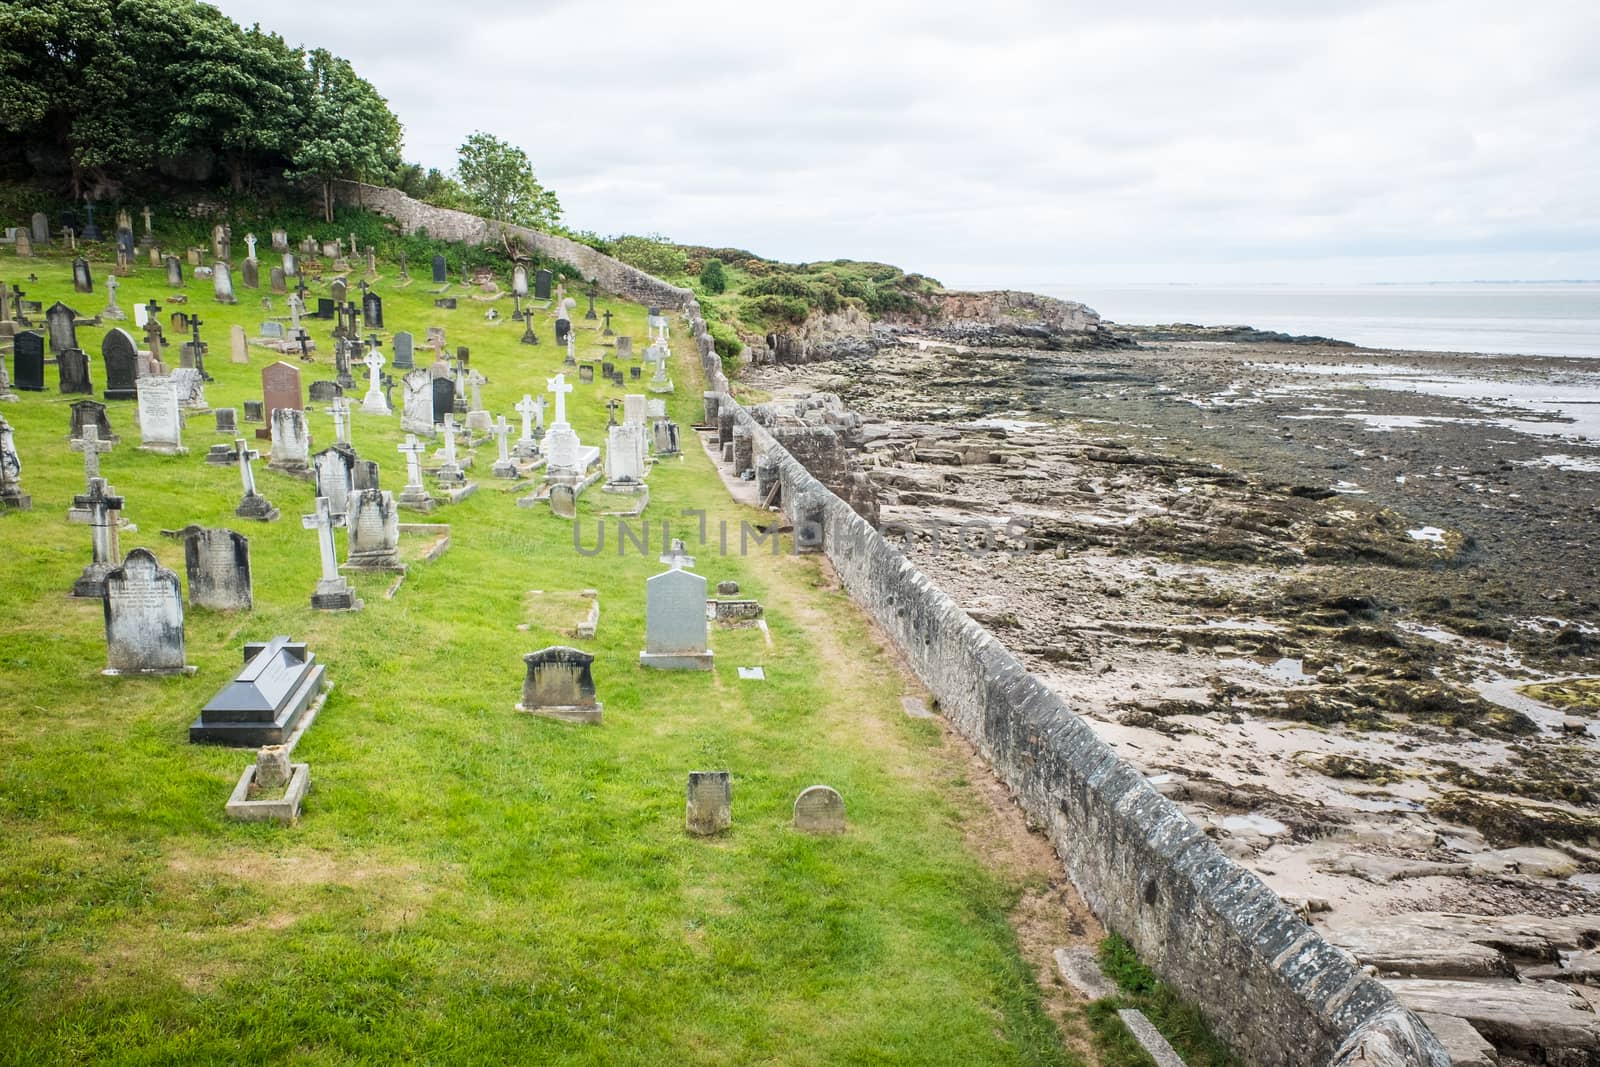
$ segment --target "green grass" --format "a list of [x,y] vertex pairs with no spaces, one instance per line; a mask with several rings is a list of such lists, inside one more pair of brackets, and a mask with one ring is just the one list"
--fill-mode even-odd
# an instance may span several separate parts
[[1182,999],[1138,959],[1130,943],[1115,933],[1101,941],[1099,955],[1103,973],[1117,985],[1120,994],[1093,1002],[1088,1008],[1089,1025],[1101,1063],[1109,1067],[1153,1067],[1153,1060],[1146,1054],[1117,1015],[1119,1009],[1136,1008],[1143,1012],[1161,1032],[1190,1067],[1233,1067],[1239,1062],[1212,1033],[1196,1008]]
[[[144,545],[182,574],[182,547],[157,532],[195,523],[236,528],[250,536],[256,607],[249,615],[187,609],[186,638],[195,677],[106,679],[101,604],[64,598],[89,555],[88,528],[64,521],[83,468],[66,441],[70,396],[28,393],[2,409],[14,428],[34,509],[0,515],[0,1063],[848,1063],[1057,1064],[1070,1062],[1005,917],[1021,889],[968,851],[961,828],[981,801],[952,775],[939,733],[900,714],[901,675],[815,557],[720,558],[682,509],[706,508],[712,526],[763,517],[734,507],[688,428],[702,408],[692,343],[678,332],[672,414],[685,428],[686,455],[653,471],[649,555],[579,552],[569,525],[543,509],[521,510],[478,452],[479,495],[420,520],[451,523],[453,546],[437,562],[415,565],[394,600],[383,598],[389,576],[355,577],[367,608],[358,614],[313,613],[308,600],[318,574],[310,484],[257,467],[259,490],[284,512],[272,525],[237,520],[238,472],[200,460],[216,436],[210,415],[190,416],[184,458],[140,454],[133,402],[109,405],[121,442],[101,471],[127,499],[122,551]],[[186,726],[238,667],[241,643],[280,633],[309,642],[337,688],[295,755],[312,767],[312,791],[296,828],[226,821],[222,806],[250,752],[187,744]],[[773,648],[755,628],[714,632],[714,674],[641,671],[644,578],[657,571],[662,520],[688,539],[710,581],[733,578],[767,606]],[[437,313],[423,281],[398,290],[392,266],[378,285],[390,330],[442,324],[488,377],[485,405],[500,414],[556,371],[560,360],[546,315],[539,348],[517,345],[518,323],[485,324],[478,301]],[[515,714],[526,652],[556,642],[590,649],[606,723],[577,728]],[[242,408],[275,356],[253,348],[248,368],[228,362],[227,324],[256,328],[261,293],[241,289],[238,307],[217,306],[205,281],[187,287],[211,345],[209,403]],[[682,830],[686,772],[725,767],[734,773],[734,829],[715,840],[689,839]],[[102,262],[93,295],[73,294],[66,259],[19,260],[0,252],[0,277],[22,280],[31,297],[96,313],[104,303]],[[794,795],[817,781],[842,791],[851,829],[841,838],[806,838],[787,827]],[[598,588],[602,621],[595,641],[578,643],[527,596]],[[399,422],[355,413],[353,441],[395,491],[402,481]],[[601,439],[611,386],[578,387],[568,409],[585,443]],[[122,282],[122,306],[169,294],[161,272],[146,267]],[[620,502],[594,489],[581,499],[583,544],[593,546],[596,513]],[[643,338],[643,308],[608,299],[621,331]],[[324,351],[303,380],[332,377],[327,324],[315,326]],[[99,328],[78,331],[100,389]],[[309,414],[316,450],[332,441],[331,416]],[[766,683],[739,682],[735,666],[764,665]],[[585,329],[580,355],[600,340]]]

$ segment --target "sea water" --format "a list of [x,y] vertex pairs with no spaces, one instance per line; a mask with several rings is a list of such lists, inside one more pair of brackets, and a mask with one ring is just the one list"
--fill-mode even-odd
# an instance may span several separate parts
[[1489,282],[1411,285],[1368,285],[1347,287],[1148,285],[1109,287],[1039,284],[1037,292],[1084,303],[1110,321],[1142,325],[1189,323],[1208,326],[1239,325],[1299,335],[1318,335],[1375,348],[1493,354],[1526,354],[1600,358],[1600,282],[1502,283]]

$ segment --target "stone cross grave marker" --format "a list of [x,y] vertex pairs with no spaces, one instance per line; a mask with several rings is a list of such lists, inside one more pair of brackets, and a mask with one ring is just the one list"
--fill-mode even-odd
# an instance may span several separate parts
[[498,458],[492,469],[493,476],[505,478],[517,478],[518,470],[509,453],[508,440],[511,431],[505,416],[500,415],[491,431],[497,440]]
[[120,512],[124,505],[124,498],[113,494],[104,479],[96,477],[90,480],[87,493],[74,497],[73,508],[86,514],[91,530],[92,558],[72,587],[71,596],[81,598],[102,598],[106,592],[106,580],[109,574],[121,565],[118,533]]
[[269,501],[258,493],[251,463],[260,456],[260,452],[247,448],[245,439],[237,438],[235,444],[243,492],[241,502],[235,512],[236,516],[264,521],[272,521],[278,518],[279,512]]
[[375,335],[368,338],[369,352],[362,362],[369,370],[369,388],[363,399],[362,410],[368,414],[387,415],[392,414],[380,384],[380,372],[387,363],[379,350],[380,342]]
[[70,449],[83,453],[86,485],[91,491],[94,482],[101,477],[99,458],[101,454],[111,452],[115,446],[111,441],[101,440],[99,426],[90,424],[83,427],[82,436],[70,442]]
[[303,528],[317,530],[321,567],[321,577],[311,598],[312,607],[321,610],[358,610],[362,605],[348,581],[338,572],[333,529],[344,525],[344,517],[333,515],[327,497],[317,497],[315,514],[302,516]]

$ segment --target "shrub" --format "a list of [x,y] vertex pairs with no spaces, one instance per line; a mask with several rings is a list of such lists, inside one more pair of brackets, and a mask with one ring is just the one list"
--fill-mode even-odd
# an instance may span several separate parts
[[727,284],[726,274],[723,262],[716,258],[711,258],[704,263],[700,270],[699,277],[701,284],[707,292],[715,294],[725,293]]
[[767,325],[778,323],[802,324],[808,316],[810,308],[806,301],[795,297],[767,294],[748,298],[743,302],[742,318]]
[[687,258],[682,250],[660,235],[622,235],[611,240],[612,254],[622,261],[656,276],[665,277],[684,274]]

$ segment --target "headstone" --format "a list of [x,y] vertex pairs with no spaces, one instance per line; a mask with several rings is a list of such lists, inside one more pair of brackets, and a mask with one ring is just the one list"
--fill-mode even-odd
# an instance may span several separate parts
[[121,328],[112,328],[106,333],[101,346],[101,355],[106,377],[105,400],[133,399],[137,396],[135,387],[139,369],[139,360],[137,344],[129,333]]
[[[262,388],[265,415],[270,420],[272,411],[279,408],[303,409],[304,405],[300,370],[293,365],[279,360],[262,370]],[[270,438],[270,433],[264,430],[257,433],[258,440]]]
[[243,326],[234,323],[230,328],[230,361],[234,364],[248,364],[249,360],[247,336]]
[[432,261],[432,278],[433,284],[442,285],[448,283],[448,264],[443,254],[434,254]]
[[296,255],[291,252],[285,252],[282,258],[282,268],[285,278],[298,278],[300,273],[298,270],[298,260]]
[[353,569],[405,570],[398,553],[399,533],[397,508],[392,493],[371,488],[354,494],[350,500],[348,526],[348,554],[345,567]]
[[318,308],[315,317],[321,320],[331,320],[335,318],[338,312],[338,306],[335,301],[328,298],[319,298],[317,302]]
[[45,316],[50,339],[51,352],[58,354],[69,349],[77,348],[78,344],[75,331],[76,311],[58,301],[45,312]]
[[28,330],[15,334],[13,340],[13,387],[19,390],[30,391],[41,391],[45,389],[44,371],[45,349],[45,337],[42,332]]
[[689,773],[686,794],[686,830],[691,834],[702,836],[713,835],[731,827],[731,774],[726,771],[703,771]]
[[566,646],[554,646],[524,655],[526,671],[521,700],[516,706],[516,710],[568,722],[600,723],[604,706],[596,700],[596,692],[591,672],[594,655]]
[[231,437],[237,434],[238,430],[237,409],[231,408],[219,408],[214,411],[216,432],[229,435]]
[[307,779],[307,764],[289,764],[285,743],[291,736],[307,708],[311,707],[324,687],[325,669],[303,643],[294,642],[288,636],[276,636],[269,642],[248,642],[243,649],[244,668],[203,707],[189,731],[190,743],[213,743],[234,747],[259,749],[255,766],[246,768],[257,788],[271,789]]
[[349,445],[349,404],[347,399],[340,395],[331,399],[329,410],[334,422],[336,444]]
[[592,384],[594,381],[594,367],[590,364],[583,364],[578,369],[578,375],[580,384]]
[[844,803],[839,793],[827,785],[814,785],[802,791],[797,797],[793,806],[793,826],[797,831],[814,834],[840,834],[846,831]]
[[234,512],[238,517],[270,522],[276,520],[280,513],[269,501],[258,493],[253,473],[252,462],[259,457],[259,452],[248,448],[243,438],[237,438],[235,444],[243,492],[241,502]]
[[87,261],[81,257],[73,260],[72,267],[74,290],[81,293],[93,293],[93,279]]
[[103,320],[121,321],[126,319],[126,313],[119,307],[117,294],[121,284],[115,274],[107,277],[106,285],[107,295],[107,306],[101,311],[100,316]]
[[535,281],[535,298],[539,300],[551,300],[551,290],[553,277],[551,271],[542,268],[536,272]]
[[16,253],[19,258],[31,258],[33,254],[33,243],[30,235],[25,231],[19,230],[16,237],[15,244]]
[[681,450],[679,439],[679,428],[676,422],[660,418],[651,424],[653,452],[662,457],[678,455]]
[[259,423],[264,421],[265,415],[264,401],[246,400],[243,403],[243,418],[246,423]]
[[348,292],[348,285],[346,279],[342,278],[335,278],[331,285],[331,292],[332,298],[336,305],[341,305],[347,302]]
[[299,408],[279,407],[273,409],[269,418],[270,426],[271,451],[268,465],[271,469],[294,475],[305,475],[310,473],[310,458],[311,438],[304,411]]
[[253,597],[248,538],[236,532],[220,528],[189,527],[184,533],[185,557],[190,605],[221,611],[250,611],[253,606]]
[[92,394],[94,390],[90,375],[87,354],[78,349],[69,349],[58,353],[57,360],[60,392],[64,394]]
[[566,345],[571,326],[570,320],[563,316],[559,316],[555,319],[554,328],[555,341],[559,345]]
[[31,497],[22,491],[20,479],[21,467],[20,458],[15,446],[13,430],[4,417],[0,415],[0,504],[19,510],[28,510],[31,506]]
[[433,408],[433,420],[436,424],[444,421],[445,416],[454,410],[456,393],[454,383],[449,377],[444,378],[434,378],[432,382]]
[[36,212],[30,217],[31,237],[34,242],[43,245],[48,245],[50,240],[50,227],[47,215],[43,212]]
[[408,331],[399,331],[393,337],[393,354],[392,367],[396,370],[411,370],[414,366],[414,335]]
[[106,580],[109,574],[122,564],[118,542],[119,514],[124,505],[124,499],[113,494],[105,480],[99,477],[90,479],[87,493],[73,497],[73,509],[87,515],[92,537],[92,559],[75,583],[70,593],[72,597],[98,599],[106,595]]
[[456,310],[458,305],[457,299],[453,297],[435,299],[434,304],[435,308],[446,310]]
[[425,369],[414,369],[402,378],[403,399],[401,429],[410,434],[432,434],[434,425],[434,396],[432,375]]
[[93,428],[99,441],[115,443],[120,439],[113,433],[106,411],[105,405],[91,400],[80,400],[72,403],[69,424],[69,439],[75,442],[83,439],[87,430]]
[[675,567],[646,580],[646,627],[645,648],[639,655],[640,666],[674,670],[708,670],[712,669],[713,653],[707,649],[706,578],[686,570]]
[[172,371],[170,377],[175,386],[180,404],[183,408],[193,410],[204,410],[208,408],[204,393],[204,384],[200,371],[192,367],[179,367]]
[[182,420],[178,385],[171,377],[149,375],[136,379],[137,410],[141,437],[140,450],[167,455],[185,454],[187,450],[182,446],[181,436]]
[[272,293],[279,294],[285,293],[287,288],[286,275],[281,267],[272,267],[269,272],[269,286]]
[[345,524],[342,517],[337,518],[331,513],[328,500],[322,497],[317,497],[315,514],[301,517],[303,528],[317,530],[321,563],[321,577],[311,598],[311,604],[314,609],[339,611],[358,610],[363,606],[350,583],[339,574],[335,552],[334,529]]
[[279,253],[287,252],[289,247],[288,240],[288,236],[286,230],[274,228],[271,232],[271,247],[274,252]]
[[171,287],[180,288],[185,286],[182,261],[176,255],[167,255],[165,259],[167,282]]
[[254,289],[259,289],[259,262],[254,258],[246,258],[241,267],[241,283],[245,288]]
[[357,459],[352,480],[352,492],[381,489],[379,478],[380,472],[379,464],[374,460]]
[[320,380],[310,383],[307,394],[311,403],[329,403],[342,395],[342,391],[337,382],[329,380]]
[[353,449],[345,445],[334,445],[316,454],[313,461],[315,496],[327,498],[331,512],[337,517],[348,513],[348,499],[352,489],[353,469],[356,459]]
[[380,329],[384,328],[383,305],[381,297],[374,291],[367,291],[362,298],[362,309],[364,325],[368,329]]
[[213,264],[213,283],[215,299],[220,303],[229,305],[237,303],[231,277],[231,270],[227,262],[219,260]]
[[644,394],[625,394],[623,399],[624,425],[636,425],[641,427],[645,424],[647,416],[647,399]]
[[618,360],[630,360],[635,359],[631,336],[625,335],[617,336],[615,352]]
[[512,274],[512,293],[519,298],[526,298],[528,294],[528,279],[526,267],[520,263],[514,266]]
[[286,335],[286,331],[283,323],[273,320],[267,320],[260,323],[259,332],[261,337],[274,340],[282,340]]
[[646,454],[643,427],[631,424],[609,426],[606,457],[606,489],[631,491],[643,485],[645,474]]
[[107,574],[104,612],[107,653],[107,675],[185,673],[184,615],[178,574],[163,567],[149,549],[134,548],[119,567]]

